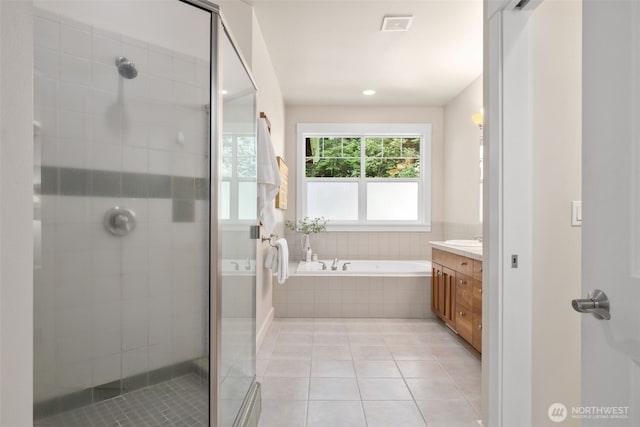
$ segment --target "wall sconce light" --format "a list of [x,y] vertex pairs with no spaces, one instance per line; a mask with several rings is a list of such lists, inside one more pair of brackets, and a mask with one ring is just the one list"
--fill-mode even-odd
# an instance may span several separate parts
[[483,116],[483,112],[479,112],[474,114],[473,114],[471,118],[474,124],[476,124],[481,130],[483,127],[483,122],[484,118]]

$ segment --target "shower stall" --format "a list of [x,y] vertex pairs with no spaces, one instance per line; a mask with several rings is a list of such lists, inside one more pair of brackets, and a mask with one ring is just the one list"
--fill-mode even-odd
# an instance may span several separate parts
[[256,86],[215,5],[204,0],[108,1],[34,1],[34,424],[38,426],[228,426],[256,424],[259,407],[259,385],[255,382]]

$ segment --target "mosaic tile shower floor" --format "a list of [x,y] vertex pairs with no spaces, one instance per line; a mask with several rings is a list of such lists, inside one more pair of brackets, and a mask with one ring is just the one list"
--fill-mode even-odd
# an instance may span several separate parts
[[34,427],[154,427],[160,426],[195,427],[208,426],[208,384],[197,375],[192,373],[161,383],[125,394],[114,398],[35,421]]

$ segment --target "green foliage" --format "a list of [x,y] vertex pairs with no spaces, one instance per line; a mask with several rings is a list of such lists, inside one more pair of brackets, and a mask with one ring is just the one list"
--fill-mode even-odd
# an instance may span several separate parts
[[311,234],[318,233],[326,231],[326,225],[328,221],[323,217],[319,217],[313,218],[305,217],[297,222],[291,221],[286,221],[285,225],[288,229],[293,231],[298,232],[305,234]]
[[[420,178],[420,138],[394,138],[368,137],[364,139],[365,161],[365,178]],[[331,138],[306,138],[306,177],[332,178],[359,178],[361,174],[361,138],[333,137]]]

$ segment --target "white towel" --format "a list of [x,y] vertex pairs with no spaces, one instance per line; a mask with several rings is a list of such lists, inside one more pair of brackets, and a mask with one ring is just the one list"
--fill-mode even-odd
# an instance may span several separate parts
[[276,247],[275,246],[271,246],[265,258],[265,260],[264,267],[271,270],[274,275],[278,272],[278,251]]
[[275,212],[275,207],[273,201],[278,193],[281,182],[280,175],[275,154],[268,129],[268,126],[265,119],[262,118],[258,120],[257,139],[257,186],[258,216],[264,228],[264,233],[268,235],[272,233],[276,223]]
[[283,238],[279,238],[275,243],[275,247],[277,250],[276,264],[277,266],[277,275],[278,283],[283,284],[289,276],[288,270],[289,258],[287,241]]

